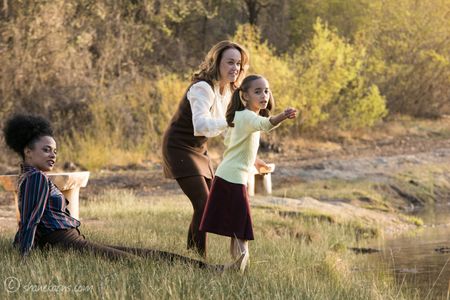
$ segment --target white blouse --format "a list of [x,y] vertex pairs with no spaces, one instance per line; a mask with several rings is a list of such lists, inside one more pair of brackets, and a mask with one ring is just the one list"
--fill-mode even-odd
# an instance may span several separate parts
[[214,90],[206,81],[199,81],[191,86],[187,94],[187,98],[191,106],[194,132],[194,136],[214,137],[222,133],[228,126],[225,117],[227,107],[231,99],[231,91],[229,86],[225,87],[223,95],[220,94],[220,87],[218,83],[214,83]]

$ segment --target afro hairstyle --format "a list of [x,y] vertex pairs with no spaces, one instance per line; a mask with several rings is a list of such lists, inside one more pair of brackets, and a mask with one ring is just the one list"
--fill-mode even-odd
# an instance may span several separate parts
[[7,120],[3,129],[5,139],[7,146],[17,153],[23,158],[24,156],[24,150],[26,146],[31,147],[33,143],[43,136],[53,136],[53,130],[49,121],[43,117],[34,115],[18,114]]

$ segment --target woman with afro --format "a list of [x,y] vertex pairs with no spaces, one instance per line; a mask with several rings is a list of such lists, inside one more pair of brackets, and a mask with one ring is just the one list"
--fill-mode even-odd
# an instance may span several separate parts
[[72,217],[67,208],[68,202],[58,188],[49,178],[45,172],[51,171],[56,163],[57,149],[51,125],[45,118],[31,115],[17,115],[7,120],[3,130],[6,143],[12,150],[19,154],[22,160],[18,185],[18,201],[20,216],[19,228],[13,243],[19,248],[21,256],[25,258],[35,246],[42,247],[48,245],[59,248],[93,252],[111,259],[132,259],[140,257],[150,257],[155,259],[171,261],[179,261],[199,267],[219,271],[230,268],[239,270],[243,256],[230,265],[209,265],[203,262],[172,253],[150,249],[102,245],[89,241],[79,232],[80,221]]

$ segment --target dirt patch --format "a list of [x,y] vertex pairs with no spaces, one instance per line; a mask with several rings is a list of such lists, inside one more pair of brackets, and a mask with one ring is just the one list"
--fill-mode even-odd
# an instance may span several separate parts
[[83,189],[83,193],[87,198],[91,195],[96,195],[104,193],[105,190],[112,189],[122,189],[133,190],[133,192],[142,197],[154,195],[172,195],[182,193],[175,180],[165,179],[162,175],[162,170],[157,170],[141,170],[137,171],[131,170],[124,170],[116,172],[110,170],[92,174],[87,187]]
[[383,181],[392,174],[397,173],[398,171],[407,167],[434,164],[450,164],[450,144],[448,148],[434,149],[428,152],[412,154],[399,154],[391,156],[374,156],[344,157],[340,159],[324,159],[319,162],[302,160],[282,161],[277,162],[277,168],[274,175],[278,174],[280,182],[284,181],[284,177],[291,178],[293,177],[299,180],[308,181],[337,178],[347,180],[355,180],[359,179],[370,178],[374,181]]

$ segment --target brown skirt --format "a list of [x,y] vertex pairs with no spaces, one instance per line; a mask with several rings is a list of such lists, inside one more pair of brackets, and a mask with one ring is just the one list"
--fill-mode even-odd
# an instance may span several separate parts
[[242,184],[237,184],[229,182],[217,176],[216,176],[213,181],[210,193],[208,198],[200,227],[201,231],[209,232],[225,236],[234,237],[246,240],[254,240],[252,221],[250,212],[249,199],[246,186]]

